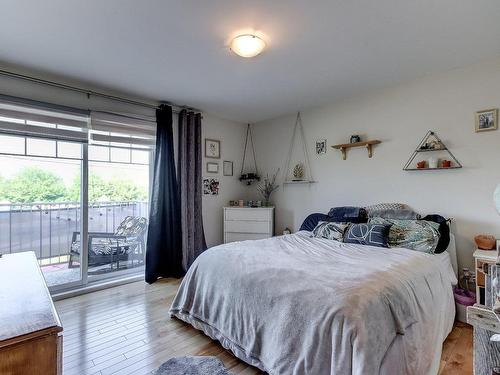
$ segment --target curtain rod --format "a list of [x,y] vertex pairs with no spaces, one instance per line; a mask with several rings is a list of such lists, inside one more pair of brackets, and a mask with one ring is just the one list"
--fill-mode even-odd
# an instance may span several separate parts
[[[85,94],[88,96],[92,96],[104,98],[133,105],[145,107],[146,108],[155,109],[159,108],[159,105],[155,105],[122,97],[85,89],[75,86],[70,85],[48,80],[0,69],[0,75],[6,76],[19,79],[46,85]],[[159,104],[164,104],[171,105],[177,109],[172,112],[179,113],[183,109],[199,112],[203,112],[195,108],[175,104],[168,102],[162,102]]]

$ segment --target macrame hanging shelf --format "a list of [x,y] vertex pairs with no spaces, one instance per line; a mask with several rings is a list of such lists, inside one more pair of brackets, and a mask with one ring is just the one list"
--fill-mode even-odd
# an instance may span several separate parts
[[[242,164],[241,169],[240,176],[239,180],[246,183],[246,185],[250,185],[256,181],[260,181],[260,177],[258,174],[255,152],[251,126],[252,125],[248,124],[247,129],[244,150]],[[248,145],[250,140],[251,145],[254,163],[254,172],[250,172],[244,173],[245,163]]]
[[[308,184],[317,182],[312,177],[312,171],[309,158],[300,112],[298,112],[289,149],[288,152],[284,171],[285,175],[283,184]],[[303,161],[294,166],[293,170],[290,169],[290,165],[293,154],[296,138],[301,143],[303,155]],[[303,176],[297,176],[297,173],[293,173],[299,168],[302,168],[302,172]],[[307,169],[304,174],[303,167],[305,165]],[[308,179],[304,177],[308,175]]]
[[[462,168],[461,164],[441,140],[436,133],[436,132],[429,130],[426,134],[413,153],[403,168],[406,171],[436,170],[457,169]],[[440,152],[440,155],[448,155],[449,159],[446,167],[444,162],[434,167],[427,165],[423,155],[433,155],[437,152]],[[418,154],[423,160],[419,162],[423,164],[419,167],[415,162]]]

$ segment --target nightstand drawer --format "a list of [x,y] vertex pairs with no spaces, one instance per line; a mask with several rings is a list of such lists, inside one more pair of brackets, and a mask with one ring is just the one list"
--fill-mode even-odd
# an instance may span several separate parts
[[225,236],[225,243],[238,241],[251,240],[256,240],[263,239],[271,237],[271,235],[269,234],[247,233],[226,233]]
[[267,222],[271,220],[272,210],[268,209],[256,208],[257,209],[251,208],[236,208],[232,209],[227,207],[225,210],[225,218],[223,218],[227,221],[241,221],[239,220],[248,221],[262,221]]
[[269,221],[257,221],[242,220],[238,221],[225,221],[225,228],[226,232],[251,233],[261,233],[266,234],[270,233],[270,225]]

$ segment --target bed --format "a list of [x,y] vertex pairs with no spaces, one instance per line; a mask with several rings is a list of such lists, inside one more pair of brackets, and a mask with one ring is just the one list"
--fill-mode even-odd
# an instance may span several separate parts
[[432,255],[401,248],[384,248],[346,243],[311,237],[310,232],[301,231],[293,234],[262,240],[237,242],[217,246],[206,251],[194,262],[182,282],[170,310],[170,315],[190,324],[216,340],[242,360],[272,375],[381,374],[436,374],[439,368],[442,343],[453,327],[455,312],[452,285],[457,284],[455,247],[453,236],[447,251],[441,254]]

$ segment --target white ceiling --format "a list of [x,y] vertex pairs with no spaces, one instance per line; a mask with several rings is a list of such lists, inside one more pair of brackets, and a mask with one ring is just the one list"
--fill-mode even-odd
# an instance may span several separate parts
[[[353,94],[488,59],[500,55],[500,0],[343,0],[307,1],[281,0],[267,1],[205,0],[86,0],[2,0],[0,12],[0,62],[76,79],[86,83],[148,98],[190,105],[229,119],[254,122],[329,102]],[[243,59],[232,54],[226,47],[231,37],[243,31],[256,31],[262,33],[268,45],[263,54],[253,59]]]

